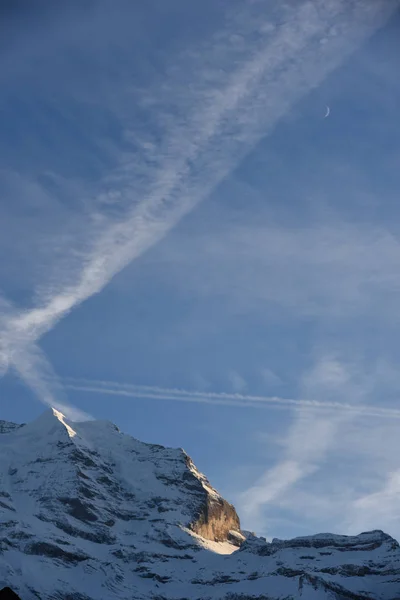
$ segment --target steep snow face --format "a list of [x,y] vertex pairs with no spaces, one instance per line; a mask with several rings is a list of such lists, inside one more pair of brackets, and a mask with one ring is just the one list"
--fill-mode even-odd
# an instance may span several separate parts
[[400,598],[400,550],[396,541],[380,531],[352,537],[325,534],[286,541],[275,540],[271,543],[240,531],[239,520],[233,507],[220,496],[183,450],[145,444],[121,433],[112,423],[100,421],[73,423],[52,409],[32,423],[22,426],[0,421],[0,588],[10,586],[25,600],[42,599],[75,600],[126,599],[254,599],[273,600],[294,598],[315,599],[392,600]]
[[[240,526],[236,513],[211,486],[204,476],[198,472],[185,452],[180,449],[167,449],[161,446],[145,444],[123,434],[110,422],[93,421],[82,423],[70,423],[57,410],[50,410],[33,423],[10,431],[0,439],[1,488],[9,501],[9,510],[24,509],[24,513],[43,522],[51,522],[61,529],[77,528],[82,532],[97,530],[99,538],[111,538],[118,528],[117,523],[147,519],[166,520],[161,516],[168,513],[168,523],[195,527],[199,519],[209,535],[202,535],[216,541],[226,541],[230,529],[239,530]],[[219,522],[214,526],[212,519],[215,512]]]

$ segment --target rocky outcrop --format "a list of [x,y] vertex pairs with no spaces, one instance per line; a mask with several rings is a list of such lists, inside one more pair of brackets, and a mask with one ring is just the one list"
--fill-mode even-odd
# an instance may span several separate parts
[[218,542],[229,540],[236,545],[240,545],[240,536],[235,536],[230,532],[240,532],[240,521],[238,516],[234,507],[221,497],[214,498],[211,494],[206,494],[205,498],[198,517],[191,525],[191,529],[197,534],[206,539]]
[[0,590],[0,600],[21,600],[19,596],[10,588],[6,587]]
[[187,485],[192,489],[197,489],[197,507],[195,511],[195,518],[190,522],[189,527],[193,532],[208,540],[216,542],[224,542],[228,540],[237,546],[245,539],[240,530],[240,521],[234,506],[226,501],[212,486],[206,477],[202,473],[198,471],[190,457],[184,452],[186,471],[183,477]]

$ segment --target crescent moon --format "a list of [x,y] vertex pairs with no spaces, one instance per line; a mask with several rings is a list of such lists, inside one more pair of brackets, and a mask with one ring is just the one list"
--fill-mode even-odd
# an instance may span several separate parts
[[329,117],[330,113],[330,107],[328,106],[326,106],[326,113],[324,117],[325,118]]

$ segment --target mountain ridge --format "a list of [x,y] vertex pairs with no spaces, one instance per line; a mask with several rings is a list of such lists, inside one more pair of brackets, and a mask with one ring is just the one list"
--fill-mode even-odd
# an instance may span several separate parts
[[30,424],[20,425],[0,420],[0,590],[8,585],[23,600],[95,600],[106,599],[203,600],[272,600],[298,598],[306,600],[400,600],[400,550],[397,541],[379,530],[352,536],[325,534],[269,542],[242,531],[236,509],[220,495],[183,450],[143,443],[123,433],[109,421],[72,422],[52,408]]

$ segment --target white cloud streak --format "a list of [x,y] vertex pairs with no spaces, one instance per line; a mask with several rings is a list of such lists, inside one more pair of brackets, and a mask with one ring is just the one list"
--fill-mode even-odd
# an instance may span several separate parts
[[82,421],[91,420],[93,417],[70,403],[64,390],[58,383],[56,375],[50,363],[47,359],[45,355],[37,344],[31,344],[19,349],[15,356],[11,357],[12,364],[15,370],[22,380],[36,395],[43,403],[56,409],[69,418],[74,421]]
[[247,383],[245,379],[237,372],[233,370],[228,373],[228,380],[230,384],[232,390],[239,393],[244,392],[247,386]]
[[72,391],[116,396],[141,399],[147,398],[164,401],[177,401],[226,406],[234,406],[246,408],[276,408],[308,410],[314,412],[319,411],[331,414],[350,415],[389,419],[400,419],[400,409],[395,409],[358,403],[354,404],[330,400],[294,399],[275,396],[261,396],[238,393],[215,392],[186,390],[182,389],[119,383],[110,381],[68,378],[62,378],[62,386]]
[[[91,296],[101,291],[116,274],[158,241],[202,200],[238,163],[260,138],[268,134],[279,120],[302,96],[315,87],[373,32],[387,20],[398,6],[397,0],[382,2],[332,0],[305,2],[290,9],[290,17],[283,25],[275,28],[254,51],[251,44],[245,49],[242,57],[223,79],[223,85],[210,90],[208,65],[199,72],[196,90],[192,92],[178,88],[174,94],[186,93],[185,103],[190,109],[175,119],[165,116],[169,126],[160,149],[153,150],[153,167],[136,164],[137,156],[123,163],[123,175],[116,174],[114,181],[116,191],[135,200],[134,207],[126,212],[121,220],[105,226],[102,234],[90,244],[74,282],[66,284],[63,278],[44,293],[36,306],[9,319],[1,335],[8,353],[2,360],[3,371],[7,364],[13,365],[24,379],[32,384],[42,400],[54,404],[53,392],[43,389],[46,379],[35,343],[72,309]],[[208,64],[221,50],[216,37],[210,50]],[[145,169],[146,180],[153,182],[143,189],[137,186],[138,177]]]
[[[300,522],[306,532],[311,522],[314,528],[319,521],[323,527],[337,532],[344,531],[351,535],[374,529],[383,529],[395,536],[400,536],[398,497],[400,486],[400,472],[398,466],[399,442],[398,429],[395,419],[362,419],[345,411],[332,412],[328,418],[320,411],[309,412],[299,407],[285,437],[277,442],[279,453],[277,462],[270,465],[236,502],[250,525],[270,533],[282,514],[286,515],[288,530]],[[328,355],[319,359],[303,378],[303,392],[315,393],[330,400],[336,396],[353,398],[357,403],[370,395],[374,369],[363,370],[358,362],[346,363]],[[379,379],[387,370],[378,366],[375,375],[375,383],[379,383]]]
[[337,413],[328,417],[322,416],[316,412],[307,414],[303,408],[296,413],[294,422],[289,431],[284,444],[283,457],[275,466],[269,469],[259,478],[257,482],[241,495],[240,501],[243,511],[247,518],[258,519],[263,508],[279,501],[281,497],[287,495],[288,491],[299,482],[317,472],[327,453],[336,434],[338,427],[343,420],[349,417],[349,413]]
[[380,527],[390,531],[396,531],[397,535],[399,529],[398,525],[400,512],[398,504],[398,500],[400,492],[400,470],[398,469],[387,474],[382,486],[376,491],[364,495],[354,500],[350,508],[346,521],[347,528],[351,531],[365,530],[369,527],[371,522],[380,522]]
[[[246,518],[260,520],[263,509],[269,509],[283,497],[287,497],[290,489],[320,470],[332,448],[337,442],[337,438],[344,426],[353,421],[361,415],[365,406],[361,405],[366,389],[356,381],[354,371],[350,366],[331,357],[321,357],[310,371],[304,374],[302,387],[305,392],[327,398],[326,404],[336,406],[336,410],[328,416],[317,410],[310,412],[305,411],[303,406],[299,404],[298,409],[294,414],[294,420],[283,442],[282,456],[276,465],[268,469],[240,498]],[[333,398],[352,397],[356,403],[350,406],[356,409],[362,408],[362,412],[358,413],[348,409],[349,405],[333,400]],[[375,416],[384,415],[387,409],[379,407]],[[388,409],[387,417],[392,413],[392,409]],[[343,407],[338,411],[338,405]],[[318,404],[325,405],[324,401]]]
[[[10,336],[2,335],[0,339],[0,377],[6,372],[10,362],[16,372],[24,382],[36,395],[42,402],[57,409],[71,419],[79,421],[92,419],[90,415],[74,406],[69,402],[63,389],[60,385],[55,372],[43,352],[37,344],[27,343],[25,339],[13,344],[9,342]],[[7,331],[9,324],[15,317],[16,310],[10,302],[0,296],[0,331]]]

